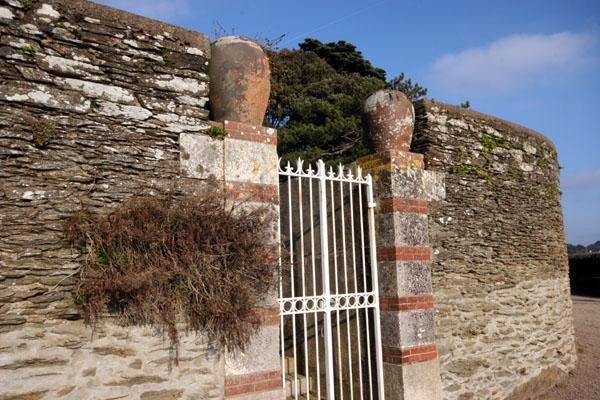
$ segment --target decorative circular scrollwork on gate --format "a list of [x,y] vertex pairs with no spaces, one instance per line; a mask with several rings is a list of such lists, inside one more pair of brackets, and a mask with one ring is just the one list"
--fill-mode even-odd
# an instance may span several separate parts
[[331,295],[329,298],[329,307],[327,307],[327,296],[315,296],[288,298],[279,299],[279,306],[281,314],[286,315],[303,314],[317,312],[323,312],[328,310],[342,310],[375,307],[375,297],[373,293],[355,293]]

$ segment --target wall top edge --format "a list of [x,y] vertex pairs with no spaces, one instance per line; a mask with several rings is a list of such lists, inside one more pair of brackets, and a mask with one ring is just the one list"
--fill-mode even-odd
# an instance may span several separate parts
[[190,30],[177,26],[135,14],[122,10],[84,0],[45,0],[38,3],[41,4],[50,4],[60,12],[72,15],[81,14],[86,17],[98,19],[105,23],[110,23],[118,25],[123,25],[142,30],[148,33],[163,35],[167,33],[190,46],[201,50],[210,55],[210,42],[208,36],[202,33]]

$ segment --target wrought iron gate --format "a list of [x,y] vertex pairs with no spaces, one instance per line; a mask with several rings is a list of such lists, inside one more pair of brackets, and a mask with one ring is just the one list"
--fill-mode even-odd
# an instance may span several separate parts
[[322,160],[318,162],[316,171],[309,165],[306,169],[299,159],[295,167],[289,164],[279,170],[280,182],[281,214],[280,231],[282,247],[282,269],[279,299],[281,322],[281,353],[284,385],[289,399],[384,399],[381,338],[375,240],[373,184],[371,175],[364,176],[359,167],[355,174],[340,165],[337,172],[327,169]]

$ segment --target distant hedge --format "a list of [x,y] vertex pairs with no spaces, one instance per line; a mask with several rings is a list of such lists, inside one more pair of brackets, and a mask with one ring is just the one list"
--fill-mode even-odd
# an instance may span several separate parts
[[589,254],[585,254],[569,255],[569,272],[571,284],[571,292],[574,294],[588,296],[600,297],[600,253],[593,253]]

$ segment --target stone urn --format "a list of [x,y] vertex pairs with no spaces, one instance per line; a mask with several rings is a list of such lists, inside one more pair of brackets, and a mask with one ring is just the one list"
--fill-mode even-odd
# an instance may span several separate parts
[[227,36],[219,39],[211,45],[211,58],[209,63],[210,85],[210,103],[213,120],[218,121],[229,120],[257,126],[262,125],[268,103],[270,91],[270,71],[268,58],[259,45],[251,40],[236,36]]
[[374,146],[374,150],[378,153],[391,150],[409,151],[414,130],[415,116],[414,108],[411,102],[402,92],[393,90],[380,90],[371,95],[365,102],[364,106],[364,110],[372,141]]

